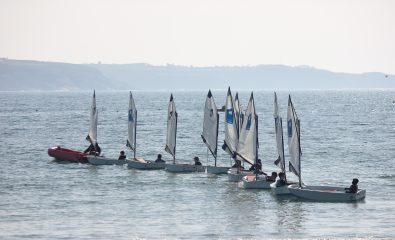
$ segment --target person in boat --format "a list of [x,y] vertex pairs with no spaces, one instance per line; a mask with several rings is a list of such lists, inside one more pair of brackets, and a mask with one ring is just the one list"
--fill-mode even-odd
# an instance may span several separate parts
[[241,161],[240,160],[236,160],[234,165],[232,165],[232,168],[244,169],[245,168],[241,165]]
[[194,161],[195,163],[193,164],[198,165],[202,165],[202,164],[197,156],[194,157]]
[[260,174],[264,173],[262,171],[262,164],[260,159],[258,159],[256,164],[251,165],[251,168],[250,166],[249,171],[253,171],[255,175],[256,174]]
[[120,154],[118,160],[122,160],[126,159],[126,156],[124,151],[120,151]]
[[276,187],[279,187],[287,185],[287,183],[285,179],[285,175],[284,172],[281,172],[277,175],[279,176],[279,180],[277,180],[276,185]]
[[162,159],[162,155],[160,154],[158,154],[157,157],[158,158],[154,161],[157,163],[166,162]]
[[266,180],[269,181],[274,181],[272,182],[276,181],[277,176],[277,172],[272,172],[271,176],[266,176]]
[[90,155],[94,155],[99,156],[101,152],[101,148],[99,146],[97,142],[96,141],[95,146],[91,143],[89,147],[84,151],[84,153],[88,153]]
[[355,178],[354,178],[352,182],[352,184],[349,188],[345,188],[347,194],[348,193],[357,193],[358,191],[358,184],[359,180]]

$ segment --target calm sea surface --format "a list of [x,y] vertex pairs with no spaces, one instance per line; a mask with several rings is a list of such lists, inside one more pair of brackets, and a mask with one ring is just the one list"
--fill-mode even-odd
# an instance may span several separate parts
[[[82,150],[89,145],[85,139],[89,126],[89,115],[92,92],[12,93],[0,92],[0,239],[200,239],[325,238],[395,238],[395,107],[393,103],[395,91],[300,91],[291,93],[293,102],[301,122],[302,166],[302,176],[304,183],[312,185],[337,185],[348,187],[355,176],[360,179],[359,187],[367,190],[366,201],[355,203],[329,203],[302,201],[291,197],[279,198],[267,190],[249,190],[239,189],[236,183],[227,182],[227,175],[211,176],[204,173],[174,174],[163,171],[146,171],[130,170],[123,166],[92,166],[88,164],[62,163],[54,162],[47,154],[47,148],[57,145]],[[172,159],[165,151],[166,114],[170,91],[157,92],[133,92],[138,112],[137,155],[152,160],[160,152],[166,161]],[[200,136],[202,129],[203,113],[206,91],[177,91],[173,93],[178,113],[177,158],[178,162],[192,162],[193,156],[199,156],[205,164],[210,158]],[[126,150],[127,155],[133,155],[126,148],[128,92],[96,92],[99,113],[98,141],[105,156],[118,156],[120,150]],[[273,91],[256,91],[254,95],[259,116],[259,152],[265,172],[278,171],[273,162],[276,158],[273,111]],[[286,118],[288,92],[278,92],[281,114]],[[213,92],[218,108],[225,103],[226,90]],[[219,164],[227,167],[230,163],[229,157],[219,148]],[[239,93],[245,109],[250,92],[243,91]],[[223,113],[221,115],[219,145],[223,142]]]

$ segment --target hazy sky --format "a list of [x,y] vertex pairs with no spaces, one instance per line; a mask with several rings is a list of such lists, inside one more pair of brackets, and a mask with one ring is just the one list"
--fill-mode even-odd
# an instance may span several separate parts
[[339,72],[366,72],[377,71],[395,74],[395,1],[389,0],[291,0],[287,1],[277,0],[270,1],[258,0],[140,0],[0,0],[0,57],[15,59],[28,59],[77,63],[89,63],[101,61],[103,63],[148,63],[157,65],[172,64],[202,66],[225,65],[249,65],[266,64],[307,65]]

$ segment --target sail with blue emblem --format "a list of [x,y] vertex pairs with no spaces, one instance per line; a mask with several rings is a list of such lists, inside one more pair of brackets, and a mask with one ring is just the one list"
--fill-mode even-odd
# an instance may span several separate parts
[[238,141],[238,133],[237,124],[233,99],[230,87],[228,87],[228,89],[225,108],[225,136],[224,145],[222,146],[223,150],[224,150],[232,156],[233,156],[236,150]]
[[128,137],[126,146],[130,148],[134,153],[134,158],[136,155],[136,138],[137,118],[137,111],[132,93],[130,92],[129,102],[128,115]]
[[289,155],[290,153],[289,167],[292,172],[299,177],[299,183],[301,183],[301,179],[300,181],[301,175],[301,167],[300,162],[301,158],[300,137],[300,123],[293,105],[290,94],[289,96],[288,102],[287,121],[288,137]]
[[241,157],[245,161],[251,164],[256,163],[258,156],[258,150],[259,146],[258,141],[258,117],[255,108],[253,93],[251,93],[250,99],[245,114],[244,119],[241,130],[237,147],[237,155]]

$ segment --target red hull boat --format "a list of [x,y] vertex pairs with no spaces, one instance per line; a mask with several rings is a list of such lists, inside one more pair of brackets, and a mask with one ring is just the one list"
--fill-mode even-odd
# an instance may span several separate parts
[[48,155],[60,161],[66,161],[84,163],[88,163],[88,161],[86,157],[87,154],[83,152],[73,150],[59,147],[58,145],[57,147],[53,147],[48,149]]

